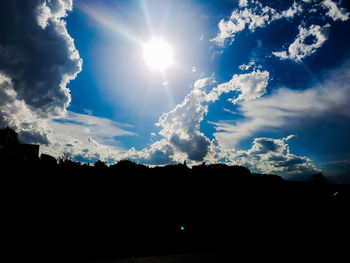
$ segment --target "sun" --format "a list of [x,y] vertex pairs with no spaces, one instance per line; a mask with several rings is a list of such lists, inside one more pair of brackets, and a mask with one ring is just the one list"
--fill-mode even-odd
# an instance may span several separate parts
[[168,67],[174,63],[174,59],[172,47],[164,40],[160,38],[153,38],[143,45],[143,56],[145,60],[145,61],[150,68],[157,71],[163,71],[168,68]]

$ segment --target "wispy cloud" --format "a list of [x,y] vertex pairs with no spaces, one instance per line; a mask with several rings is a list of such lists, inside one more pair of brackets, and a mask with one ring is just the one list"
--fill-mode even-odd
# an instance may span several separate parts
[[286,88],[282,88],[278,89],[269,95],[256,100],[246,101],[240,103],[240,111],[244,118],[238,121],[233,124],[229,122],[221,121],[215,123],[217,132],[213,134],[223,148],[235,148],[240,141],[253,135],[257,132],[269,128],[273,128],[277,129],[285,127],[292,122],[295,127],[299,125],[304,125],[312,120],[318,120],[322,121],[331,120],[338,116],[342,118],[350,118],[350,110],[348,101],[350,100],[350,89],[348,84],[350,81],[350,69],[348,60],[344,65],[328,74],[326,79],[307,89],[301,90],[294,90]]
[[118,140],[118,136],[138,136],[133,132],[129,130],[133,128],[131,125],[117,122],[105,118],[82,114],[80,114],[68,111],[64,117],[49,122],[49,126],[52,132],[50,145],[42,147],[42,151],[50,154],[54,156],[59,156],[65,153],[69,153],[74,157],[78,157],[87,161],[95,161],[99,159],[111,162],[115,161],[121,158],[122,154],[126,151]]

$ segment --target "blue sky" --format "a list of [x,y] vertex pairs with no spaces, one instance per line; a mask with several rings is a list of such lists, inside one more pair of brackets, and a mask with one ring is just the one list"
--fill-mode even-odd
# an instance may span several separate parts
[[[4,12],[1,31],[5,37],[0,41],[0,83],[3,98],[0,102],[1,124],[16,127],[23,142],[42,144],[41,151],[56,156],[68,153],[77,160],[93,162],[99,159],[111,163],[124,158],[152,165],[182,162],[186,160],[190,164],[222,162],[247,166],[254,172],[273,173],[292,179],[307,179],[311,173],[322,172],[332,181],[349,183],[350,159],[349,127],[350,71],[349,34],[350,8],[346,2],[333,0],[263,1],[136,0],[128,1],[38,0],[21,5],[18,1],[0,4]],[[143,45],[155,37],[164,39],[173,49],[175,63],[161,71],[150,69],[143,57]]]

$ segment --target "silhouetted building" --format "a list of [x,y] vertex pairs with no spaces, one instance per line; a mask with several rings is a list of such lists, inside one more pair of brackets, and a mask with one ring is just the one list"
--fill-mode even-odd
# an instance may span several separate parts
[[18,140],[18,134],[10,127],[0,129],[0,160],[4,162],[9,161],[13,162],[14,161],[31,162],[37,160],[39,157],[39,145],[29,144],[20,144]]
[[18,134],[12,129],[8,127],[4,128],[1,128],[0,131],[0,149],[2,149],[6,147],[17,145],[19,144],[18,139]]

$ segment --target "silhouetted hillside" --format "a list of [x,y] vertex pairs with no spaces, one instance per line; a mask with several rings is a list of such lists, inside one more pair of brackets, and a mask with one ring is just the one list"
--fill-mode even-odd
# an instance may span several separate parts
[[[315,175],[314,180],[309,182],[289,182],[276,175],[253,174],[245,167],[220,164],[203,164],[189,168],[186,164],[168,165],[161,167],[150,167],[127,160],[122,160],[110,166],[98,160],[94,165],[84,164],[73,160],[66,154],[57,160],[51,156],[43,154],[29,162],[19,151],[20,147],[15,133],[6,130],[6,139],[1,139],[1,154],[7,158],[1,160],[1,179],[3,202],[3,236],[5,240],[5,250],[12,255],[23,255],[24,259],[42,257],[50,261],[69,262],[88,262],[98,259],[108,259],[135,256],[187,253],[235,253],[239,259],[255,259],[279,257],[280,253],[288,255],[295,255],[315,244],[322,250],[331,249],[335,245],[342,252],[342,240],[347,240],[349,232],[349,218],[348,214],[350,193],[349,185],[337,185],[327,183],[323,175]],[[325,238],[331,234],[331,241]]]

